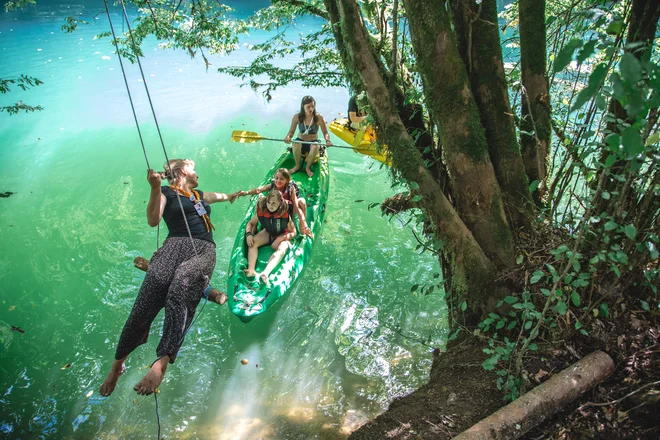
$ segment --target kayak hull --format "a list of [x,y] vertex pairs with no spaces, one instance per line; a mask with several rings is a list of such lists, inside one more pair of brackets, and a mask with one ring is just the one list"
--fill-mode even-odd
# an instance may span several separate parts
[[[310,179],[303,170],[294,174],[291,179],[300,187],[300,196],[305,198],[307,205],[306,221],[315,238],[306,237],[298,232],[282,260],[270,274],[268,286],[256,278],[247,278],[243,270],[247,267],[247,247],[245,239],[245,227],[254,214],[259,196],[253,196],[237,234],[230,259],[228,275],[228,303],[230,310],[244,322],[248,322],[256,316],[264,312],[278,300],[287,294],[301,274],[310,256],[315,241],[320,234],[324,217],[329,188],[329,172],[327,155],[323,155],[313,167],[314,176]],[[280,157],[261,183],[261,187],[271,182],[276,170],[283,167],[289,169],[294,167],[295,163],[291,154],[287,151]],[[268,260],[274,251],[271,246],[262,246],[259,251],[255,272],[260,273],[265,267]],[[297,216],[294,220],[297,230],[300,224]]]
[[371,127],[367,127],[366,130],[357,130],[350,129],[348,119],[344,118],[340,119],[336,119],[328,124],[329,130],[347,144],[353,147],[354,151],[371,157],[384,164],[391,165],[391,163],[387,156],[387,150],[386,146],[380,146],[380,151],[375,139],[375,135]]

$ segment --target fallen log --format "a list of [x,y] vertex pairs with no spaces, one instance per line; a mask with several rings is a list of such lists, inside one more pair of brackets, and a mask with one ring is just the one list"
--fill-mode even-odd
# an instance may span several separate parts
[[609,376],[614,371],[614,363],[610,356],[600,350],[588,355],[522,396],[471,427],[453,439],[456,440],[485,440],[516,439],[564,407],[576,398]]
[[[228,299],[226,293],[220,291],[214,288],[212,288],[209,292],[208,300],[214,302],[221,305],[225,304]],[[140,270],[141,270],[147,273],[150,261],[145,258],[139,256],[134,259],[134,266]]]

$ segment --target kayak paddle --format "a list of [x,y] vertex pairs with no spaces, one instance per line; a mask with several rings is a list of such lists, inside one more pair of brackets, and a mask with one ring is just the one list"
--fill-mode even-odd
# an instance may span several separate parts
[[[231,139],[232,141],[240,143],[254,143],[263,140],[268,140],[272,141],[285,142],[283,139],[264,137],[255,132],[242,130],[235,130],[232,132]],[[297,142],[304,143],[312,145],[327,145],[324,143],[318,142],[296,141]],[[337,145],[333,144],[332,147],[354,149],[353,147],[349,147]]]

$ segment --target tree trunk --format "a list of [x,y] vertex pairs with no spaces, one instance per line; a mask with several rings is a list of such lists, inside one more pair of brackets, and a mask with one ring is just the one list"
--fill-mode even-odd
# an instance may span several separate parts
[[502,196],[489,155],[485,133],[481,123],[479,112],[470,89],[466,70],[456,47],[445,0],[405,0],[413,46],[417,55],[418,69],[422,79],[429,109],[439,129],[440,138],[444,151],[444,159],[451,178],[459,214],[485,253],[494,256],[501,265],[508,267],[514,265],[514,256],[512,235],[504,210]]
[[525,132],[521,134],[522,154],[527,175],[530,181],[539,181],[539,189],[534,194],[535,201],[540,204],[546,188],[547,166],[551,137],[551,127],[548,80],[546,76],[546,70],[547,64],[546,53],[545,8],[545,0],[520,0],[519,7],[519,17],[521,68],[522,83],[524,90],[521,96],[521,109],[522,115],[521,130]]
[[486,287],[495,268],[444,195],[437,183],[423,164],[422,158],[401,119],[376,62],[368,41],[367,32],[361,19],[359,8],[354,0],[338,0],[338,7],[346,48],[352,61],[352,65],[359,74],[367,92],[374,118],[379,128],[378,136],[387,144],[392,156],[393,164],[402,177],[411,182],[416,182],[420,189],[414,191],[423,197],[419,202],[432,225],[436,236],[444,242],[443,252],[448,260],[452,262],[453,270],[452,286],[458,294],[469,292],[475,312],[485,303],[483,295],[489,294]]
[[457,37],[458,48],[469,75],[472,91],[479,109],[482,123],[484,127],[491,161],[505,200],[510,221],[515,225],[531,229],[532,221],[535,211],[515,129],[513,114],[510,104],[501,51],[496,0],[484,0],[480,5],[460,0],[452,0],[453,22]]
[[601,351],[597,351],[588,355],[529,392],[468,429],[456,437],[455,440],[481,440],[514,439],[519,438],[532,428],[562,409],[582,394],[607,378],[614,370],[615,366],[611,356]]

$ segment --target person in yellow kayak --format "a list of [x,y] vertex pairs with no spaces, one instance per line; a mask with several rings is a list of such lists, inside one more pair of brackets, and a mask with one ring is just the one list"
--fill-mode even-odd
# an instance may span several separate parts
[[[284,256],[290,245],[290,240],[296,236],[296,230],[290,215],[289,202],[284,198],[279,190],[273,189],[264,197],[257,202],[256,211],[251,220],[247,223],[245,232],[248,249],[248,266],[244,271],[246,277],[253,277],[257,276],[255,269],[258,256],[258,248],[269,244],[275,251],[270,257],[265,268],[258,276],[263,283],[268,285],[268,277],[276,265]],[[257,233],[257,224],[261,224],[262,230]]]
[[261,194],[267,191],[278,190],[282,193],[284,199],[288,200],[291,204],[290,208],[293,214],[298,215],[300,223],[300,232],[309,237],[313,237],[312,233],[306,222],[306,202],[304,198],[300,197],[300,190],[296,184],[291,179],[290,171],[285,168],[279,168],[275,173],[273,179],[270,184],[265,185],[245,191],[238,192],[238,196]]
[[348,120],[350,128],[357,131],[355,138],[357,145],[364,139],[370,142],[374,142],[376,138],[372,127],[365,122],[369,114],[360,110],[357,101],[357,96],[352,94],[348,104]]
[[306,154],[306,172],[309,177],[313,177],[314,173],[311,169],[312,164],[314,164],[319,154],[319,144],[309,144],[318,142],[318,130],[321,129],[327,146],[332,145],[327,127],[323,116],[317,113],[315,108],[316,104],[314,98],[310,96],[304,96],[301,102],[300,111],[293,116],[290,129],[284,139],[285,142],[290,143],[297,127],[298,131],[298,136],[294,141],[292,148],[295,161],[295,167],[288,171],[292,175],[301,169],[301,163],[303,158]]

